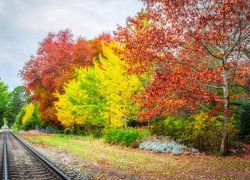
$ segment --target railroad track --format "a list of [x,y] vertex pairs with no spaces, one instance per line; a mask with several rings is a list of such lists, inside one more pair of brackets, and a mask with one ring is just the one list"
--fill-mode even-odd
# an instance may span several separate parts
[[4,175],[3,171],[4,173],[3,166],[3,133],[0,133],[0,168],[2,173],[0,173],[0,179],[4,179]]
[[65,180],[69,178],[51,163],[25,142],[10,131],[5,131],[0,133],[0,147],[1,165],[0,167],[2,172],[0,178],[5,180],[10,179],[38,179],[36,180],[49,179],[53,180],[56,179],[60,179]]

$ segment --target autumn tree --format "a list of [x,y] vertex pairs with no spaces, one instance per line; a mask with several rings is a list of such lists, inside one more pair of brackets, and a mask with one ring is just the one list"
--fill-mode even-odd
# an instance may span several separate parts
[[24,112],[24,114],[21,121],[22,127],[23,128],[27,130],[30,129],[34,129],[36,125],[40,125],[40,121],[39,114],[38,110],[37,105],[35,105],[31,103],[30,103],[28,104],[24,107],[25,114]]
[[135,99],[135,95],[136,95],[144,91],[144,87],[138,76],[133,74],[128,74],[126,70],[126,63],[123,61],[113,52],[112,47],[118,47],[113,42],[108,46],[103,46],[103,56],[100,57],[100,65],[96,67],[96,72],[100,80],[100,84],[99,89],[101,93],[107,100],[106,107],[107,105],[107,112],[103,115],[109,119],[111,126],[119,127],[123,127],[127,130],[127,125],[130,119],[135,119],[139,111],[139,103]]
[[37,104],[29,103],[22,107],[16,117],[15,122],[13,125],[13,128],[18,130],[22,129],[27,130],[34,129],[36,125],[41,125],[38,109]]
[[[67,129],[73,130],[78,126],[84,125],[89,126],[97,130],[101,129],[107,125],[107,121],[102,115],[105,110],[105,105],[106,99],[99,93],[98,87],[100,82],[95,73],[94,68],[81,68],[76,71],[76,79],[71,80],[70,82],[66,84],[65,89],[65,94],[57,94],[59,101],[54,104],[57,110],[57,115],[59,120],[63,126]],[[92,133],[90,129],[86,128],[89,133]]]
[[21,76],[28,91],[30,91],[32,95],[33,100],[39,103],[39,109],[41,116],[42,121],[45,122],[55,124],[60,124],[55,114],[55,109],[53,103],[58,99],[53,95],[57,92],[63,93],[63,87],[64,83],[73,78],[74,74],[75,68],[81,66],[88,66],[92,64],[93,55],[93,51],[90,44],[85,39],[79,38],[75,43],[72,33],[68,30],[60,31],[56,34],[50,32],[47,37],[40,43],[36,55],[31,56],[30,60],[26,64],[21,72]]
[[208,0],[163,0],[143,0],[146,6],[146,10],[139,13],[133,18],[128,19],[127,27],[119,27],[116,37],[119,42],[123,44],[124,50],[120,52],[131,66],[130,71],[137,73],[148,71],[148,67],[154,66],[154,81],[147,88],[146,92],[143,97],[144,107],[145,111],[141,114],[143,119],[147,119],[172,113],[180,113],[181,111],[189,109],[194,110],[201,107],[206,108],[210,108],[206,105],[214,104],[215,108],[224,114],[224,130],[222,134],[221,153],[228,153],[228,137],[227,126],[229,119],[231,107],[236,96],[235,90],[238,89],[249,86],[249,72],[250,66],[249,62],[250,52],[249,46],[250,24],[249,1],[245,0],[228,0],[222,1]]
[[97,57],[100,55],[103,55],[103,51],[102,46],[104,44],[108,44],[112,42],[113,38],[111,34],[107,33],[103,33],[99,35],[92,40],[90,40],[91,45],[93,48],[94,52],[94,56]]
[[65,94],[60,95],[58,92],[56,96],[60,99],[55,103],[58,118],[65,127],[70,129],[78,125],[90,125],[101,128],[107,127],[116,128],[124,127],[126,129],[128,121],[136,117],[139,110],[139,105],[134,96],[135,95],[142,92],[144,88],[138,76],[127,73],[125,62],[121,61],[119,57],[115,55],[111,48],[114,44],[111,46],[103,46],[103,56],[100,56],[98,62],[95,62],[93,67],[89,68],[81,68],[76,71],[76,78],[65,85]]

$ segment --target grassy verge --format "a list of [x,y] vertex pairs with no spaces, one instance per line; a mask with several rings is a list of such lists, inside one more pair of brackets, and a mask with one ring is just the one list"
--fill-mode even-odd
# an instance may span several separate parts
[[92,161],[103,167],[125,172],[131,175],[141,176],[145,176],[151,179],[156,179],[164,177],[184,178],[191,178],[198,179],[202,178],[217,179],[245,179],[249,178],[250,168],[250,161],[237,157],[222,157],[203,155],[187,156],[189,155],[176,156],[165,154],[155,153],[138,149],[134,149],[107,144],[101,140],[97,140],[90,137],[71,137],[55,135],[23,135],[21,136],[33,144],[42,144],[46,147],[51,147],[67,151],[81,158]]

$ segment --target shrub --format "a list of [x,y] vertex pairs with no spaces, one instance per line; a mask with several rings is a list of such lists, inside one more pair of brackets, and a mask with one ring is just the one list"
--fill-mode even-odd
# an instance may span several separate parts
[[139,139],[140,140],[142,138],[142,134],[138,133],[136,130],[132,129],[130,129],[126,131],[122,129],[115,129],[117,130],[112,130],[106,133],[104,137],[104,140],[109,143],[114,144],[119,144],[125,146],[130,146],[135,147]]
[[221,134],[222,128],[223,122],[222,124],[223,119],[219,116],[215,117],[211,117],[205,112],[202,111],[197,114],[193,115],[189,120],[190,124],[185,130],[185,138],[182,139],[183,142],[185,142],[190,145],[202,150],[210,150],[217,151],[219,147],[221,139]]
[[151,140],[147,140],[141,143],[140,143],[139,147],[140,149],[151,150],[157,152],[166,153],[170,153],[176,155],[185,154],[189,154],[198,153],[198,150],[193,148],[189,148],[186,146],[178,143],[172,140],[166,139],[162,140],[156,139],[149,139]]
[[242,137],[243,138],[250,137],[250,102],[242,104],[240,108],[239,109],[238,114],[239,124],[239,128],[240,132],[239,132]]
[[142,135],[142,137],[147,137],[151,135],[151,133],[149,129],[147,128],[149,127],[147,127],[143,126],[145,127],[136,128],[134,129]]
[[84,126],[84,131],[85,131],[87,135],[91,135],[96,138],[99,138],[103,136],[103,132],[104,126],[97,125],[87,124],[85,125]]
[[[180,139],[182,143],[184,143],[190,146],[198,148],[200,150],[207,150],[216,152],[219,150],[221,141],[221,137],[225,124],[224,126],[223,120],[223,116],[217,115],[219,116],[210,116],[207,112],[201,111],[200,112],[192,116],[188,119],[188,124],[185,128]],[[235,120],[233,116],[229,119],[229,120],[226,126],[227,126],[227,130],[229,135],[233,135],[236,134],[237,130],[234,124],[235,124]]]
[[[221,136],[223,128],[223,116],[210,116],[207,112],[201,111],[187,119],[181,118],[168,117],[165,119],[159,120],[153,123],[152,133],[158,135],[169,136],[179,143],[185,144],[191,147],[198,148],[200,150],[204,150],[215,151],[219,150],[220,145],[221,141]],[[235,121],[233,117],[229,120],[227,127],[229,135],[233,135],[237,132],[234,125]]]
[[160,119],[155,121],[152,125],[151,133],[160,136],[170,136],[176,138],[174,137],[179,137],[181,132],[183,132],[184,127],[186,126],[187,122],[184,118],[177,118],[170,116],[169,116],[164,119]]

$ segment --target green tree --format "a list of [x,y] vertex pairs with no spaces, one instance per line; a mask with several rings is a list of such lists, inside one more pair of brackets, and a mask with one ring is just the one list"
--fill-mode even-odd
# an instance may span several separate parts
[[19,112],[15,120],[15,123],[13,124],[13,128],[19,130],[22,128],[22,120],[26,112],[25,110],[26,106],[23,106]]
[[29,103],[21,108],[16,118],[15,122],[13,126],[13,128],[20,130],[21,129],[27,130],[34,129],[36,125],[41,125],[40,116],[39,118],[39,113],[37,105],[32,104],[34,103]]
[[55,103],[56,108],[57,112],[57,116],[62,125],[68,129],[72,129],[76,125],[90,125],[100,127],[106,126],[106,121],[102,114],[105,110],[106,98],[99,93],[98,86],[100,85],[100,81],[97,76],[95,72],[94,68],[85,69],[87,68],[81,68],[76,71],[76,78],[68,83],[65,87],[65,94],[62,95],[58,94],[55,96],[60,100]]
[[34,129],[36,125],[40,125],[40,119],[37,105],[32,104],[34,103],[29,103],[29,104],[25,106],[25,113],[22,119],[22,123],[23,127],[25,130]]
[[8,88],[0,78],[0,126],[2,126],[4,122],[3,120],[6,115],[8,102],[9,102],[9,97]]
[[26,95],[25,88],[24,86],[19,86],[15,88],[14,89],[10,94],[10,97],[8,107],[8,111],[6,116],[7,122],[9,127],[13,125],[18,114],[22,107],[27,104],[29,97]]

